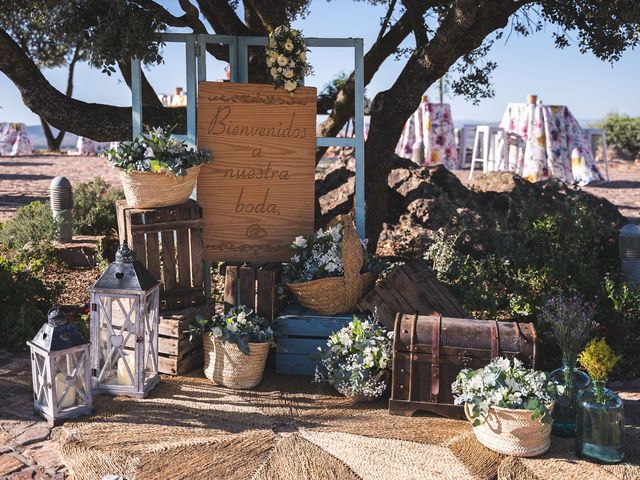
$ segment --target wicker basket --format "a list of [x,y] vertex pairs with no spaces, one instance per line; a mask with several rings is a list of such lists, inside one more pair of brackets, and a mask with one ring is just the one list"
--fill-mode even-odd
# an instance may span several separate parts
[[346,215],[337,217],[333,224],[340,222],[343,223],[342,255],[344,264],[344,276],[319,279],[306,282],[294,283],[286,283],[288,287],[304,307],[314,310],[322,314],[329,315],[339,314],[354,311],[358,301],[375,285],[376,277],[373,273],[368,272],[361,274],[363,259],[362,247],[352,220],[350,216]]
[[[491,407],[487,415],[479,426],[473,427],[474,434],[479,442],[486,447],[492,450],[503,454],[520,457],[532,457],[544,454],[549,449],[550,443],[551,424],[544,423],[539,420],[532,420],[532,410]],[[470,419],[467,403],[464,407],[466,417]]]
[[202,165],[197,165],[186,170],[186,175],[180,176],[169,173],[162,173],[140,172],[136,171],[128,172],[120,169],[120,176],[122,181],[124,193],[129,207],[150,208],[177,205],[186,202],[193,191]]
[[261,382],[270,345],[269,343],[249,343],[250,354],[244,354],[235,344],[216,341],[211,335],[203,335],[204,359],[204,375],[215,383],[226,387],[238,389],[248,389],[257,385]]

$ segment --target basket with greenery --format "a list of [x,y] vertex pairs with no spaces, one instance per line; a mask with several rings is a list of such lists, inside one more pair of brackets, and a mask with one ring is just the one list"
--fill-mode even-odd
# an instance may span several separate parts
[[244,389],[253,387],[261,381],[269,349],[275,346],[273,331],[264,318],[257,315],[251,310],[244,306],[231,308],[227,313],[219,313],[210,318],[203,319],[190,329],[192,335],[202,334],[204,350],[204,372],[206,377],[216,383],[227,387]]
[[201,166],[211,160],[211,156],[207,150],[196,150],[190,147],[184,142],[171,138],[171,131],[160,128],[154,128],[138,135],[131,141],[121,142],[117,148],[106,151],[105,155],[110,165],[119,169],[128,206],[143,208],[167,206],[183,203],[189,198],[196,183]]
[[477,439],[486,447],[504,454],[519,456],[535,456],[546,452],[550,446],[551,414],[555,399],[562,387],[550,381],[546,373],[525,368],[517,358],[511,359],[501,357],[495,359],[486,366],[477,370],[465,369],[461,370],[452,386],[455,404],[464,405],[466,416],[471,421]]
[[368,320],[362,320],[354,316],[352,321],[340,330],[330,335],[325,349],[319,348],[322,353],[322,358],[320,364],[316,369],[315,378],[316,382],[327,381],[338,391],[344,395],[356,401],[372,401],[378,398],[386,391],[388,384],[388,369],[390,365],[393,332],[388,332],[374,321]]

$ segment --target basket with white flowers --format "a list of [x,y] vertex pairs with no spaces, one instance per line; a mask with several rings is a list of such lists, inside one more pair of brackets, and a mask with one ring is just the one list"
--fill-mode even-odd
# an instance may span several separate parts
[[205,362],[204,369],[205,376],[214,382],[227,387],[243,389],[251,388],[258,384],[262,379],[268,352],[275,345],[273,332],[266,320],[244,306],[231,308],[227,313],[220,313],[210,318],[201,320],[190,331],[192,335],[203,334],[204,358]]
[[277,87],[283,87],[288,93],[293,93],[296,89],[303,81],[305,76],[312,73],[312,69],[306,60],[307,46],[303,36],[299,30],[293,29],[285,25],[278,27],[269,34],[269,42],[266,48],[266,62],[272,76]]
[[329,336],[326,348],[321,350],[322,354],[321,364],[316,369],[315,382],[327,381],[339,392],[355,401],[372,401],[380,397],[386,391],[388,384],[388,371],[391,361],[391,349],[393,332],[388,332],[375,322],[368,319],[362,320],[354,316],[352,321],[345,327]]
[[297,237],[291,247],[295,253],[292,257],[290,263],[286,264],[283,271],[283,280],[300,304],[322,314],[331,315],[354,311],[358,301],[375,285],[374,263],[367,258],[365,248],[366,244],[359,239],[351,215],[338,216],[326,229],[319,229],[313,237]]
[[540,455],[547,451],[550,444],[551,422],[551,414],[555,400],[562,387],[551,381],[546,373],[525,368],[517,358],[511,359],[501,357],[493,360],[485,367],[476,370],[462,369],[452,385],[456,405],[464,404],[465,413],[472,424],[477,440],[488,448],[503,454],[526,457]]

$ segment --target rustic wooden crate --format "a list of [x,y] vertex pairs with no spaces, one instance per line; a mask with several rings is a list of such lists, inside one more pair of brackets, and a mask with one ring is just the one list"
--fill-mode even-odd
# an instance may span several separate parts
[[257,266],[245,265],[240,266],[227,264],[223,266],[225,279],[224,296],[225,311],[234,306],[244,305],[256,311],[257,314],[271,321],[279,314],[281,302],[278,297],[277,286],[280,277],[282,264],[269,263]]
[[127,241],[135,253],[137,259],[158,279],[162,282],[160,296],[161,309],[172,310],[205,303],[202,231],[203,222],[201,207],[193,200],[177,206],[141,209],[128,207],[125,200],[117,201],[117,216],[120,242]]
[[469,318],[470,316],[449,291],[437,278],[435,273],[424,260],[412,260],[401,266],[394,269],[369,292],[359,303],[359,307],[362,311],[377,312],[378,321],[389,330],[394,329],[394,323],[397,313],[415,313],[425,315],[439,314],[446,317]]
[[185,333],[188,329],[190,324],[211,315],[213,311],[213,305],[207,304],[205,305],[188,307],[177,311],[167,311],[160,314],[159,337],[159,371],[164,374],[179,375],[186,373],[203,364],[203,357],[202,338],[198,337],[189,342],[189,334]]
[[274,321],[278,350],[276,354],[276,372],[282,374],[314,375],[316,366],[319,362],[319,354],[318,347],[324,348],[330,334],[346,326],[353,318],[353,314],[346,314],[329,316],[305,309],[299,305],[295,304],[287,306]]

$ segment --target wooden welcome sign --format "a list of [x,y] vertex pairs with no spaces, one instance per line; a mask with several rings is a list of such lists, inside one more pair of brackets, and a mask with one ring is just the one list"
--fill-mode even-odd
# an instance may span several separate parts
[[206,260],[264,262],[289,260],[291,256],[290,246],[296,236],[313,233],[314,225],[316,123],[316,88],[299,87],[292,96],[282,89],[274,89],[273,85],[211,82],[200,82],[198,96],[198,148],[209,148],[215,160],[201,169],[197,185],[198,201],[203,210],[203,240]]

